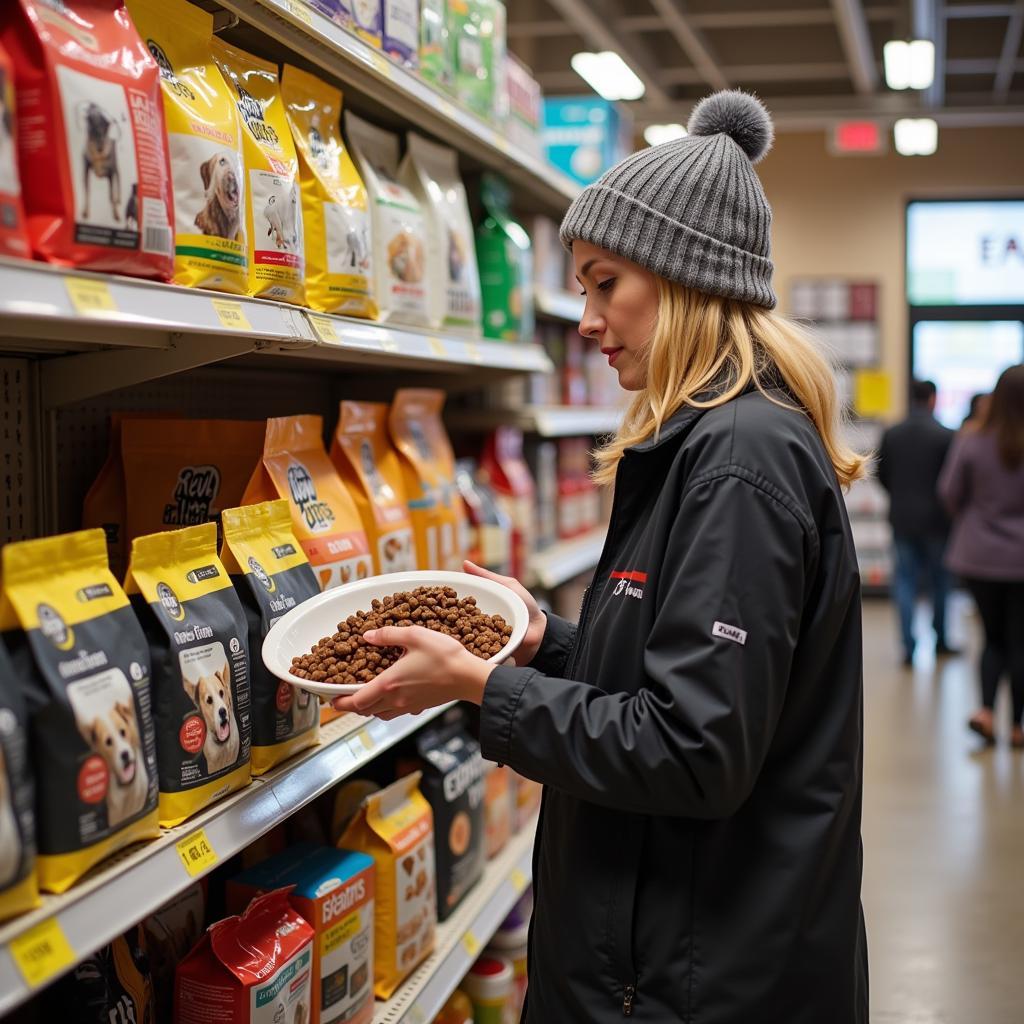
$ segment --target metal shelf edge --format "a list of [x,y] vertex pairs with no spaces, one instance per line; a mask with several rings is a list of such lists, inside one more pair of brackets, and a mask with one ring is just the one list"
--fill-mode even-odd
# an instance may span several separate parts
[[560,542],[533,556],[531,567],[531,581],[546,589],[553,589],[581,574],[596,567],[601,555],[607,531],[607,526],[601,526],[578,538]]

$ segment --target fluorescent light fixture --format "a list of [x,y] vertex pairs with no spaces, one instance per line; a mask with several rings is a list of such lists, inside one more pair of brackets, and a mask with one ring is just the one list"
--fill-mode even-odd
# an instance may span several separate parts
[[683,138],[687,135],[685,127],[677,123],[669,124],[653,124],[644,129],[644,138],[648,145],[653,146]]
[[937,146],[938,127],[936,121],[928,118],[912,119],[898,119],[894,125],[894,143],[898,154],[909,156],[918,155],[926,156],[935,153]]
[[571,67],[601,96],[608,101],[635,100],[643,96],[645,85],[626,63],[619,54],[613,51],[576,53],[571,59]]
[[913,41],[893,40],[885,43],[883,50],[884,65],[886,82],[889,88],[896,90],[912,89],[921,90],[929,88],[934,80],[934,44],[929,40],[911,40]]

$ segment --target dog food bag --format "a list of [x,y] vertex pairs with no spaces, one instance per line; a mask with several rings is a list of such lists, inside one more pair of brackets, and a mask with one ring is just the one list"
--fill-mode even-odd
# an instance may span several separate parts
[[281,89],[287,118],[299,156],[305,243],[306,303],[315,310],[375,319],[377,312],[373,291],[370,220],[366,191],[340,135],[341,92],[312,75],[290,65],[283,66]]
[[455,477],[455,461],[450,441],[441,420],[445,392],[435,389],[399,389],[395,394],[389,414],[389,427],[393,443],[399,452],[407,500],[415,536],[419,567],[460,571],[467,538],[467,521]]
[[314,931],[290,904],[287,890],[277,890],[254,899],[243,915],[229,917],[212,925],[177,969],[173,1021],[181,1024],[310,1024]]
[[448,25],[447,0],[421,0],[420,15],[420,71],[421,77],[444,90],[450,92],[454,86],[452,44]]
[[382,48],[383,18],[383,6],[384,0],[351,0],[351,9],[353,21],[353,27],[357,36],[378,49]]
[[156,727],[160,825],[173,827],[228,794],[249,784],[251,735],[249,649],[245,616],[228,574],[217,556],[217,528],[213,522],[133,539],[126,589],[151,645],[153,716]]
[[415,772],[367,798],[345,832],[339,845],[344,848],[364,852],[374,859],[376,870],[376,901],[374,955],[374,989],[378,998],[388,999],[403,981],[433,950],[436,923],[433,819],[431,808],[419,790],[420,772]]
[[369,195],[372,214],[374,285],[381,320],[393,320],[422,325],[429,324],[427,272],[427,227],[421,206],[409,189],[399,181],[399,137],[346,112],[345,125],[347,138]]
[[486,856],[488,860],[497,855],[504,847],[512,835],[514,821],[513,794],[509,767],[491,762],[484,762],[485,794],[485,844]]
[[213,16],[184,0],[130,0],[128,7],[141,36],[160,69],[164,114],[167,127],[175,213],[175,283],[240,294],[246,293],[248,278],[246,233],[243,198],[245,178],[242,165],[242,140],[238,114],[227,86],[210,52]]
[[213,56],[228,85],[242,122],[243,151],[246,180],[243,187],[248,261],[248,293],[256,296],[299,304],[304,304],[304,250],[298,162],[279,89],[276,65],[233,47],[214,37],[212,44]]
[[383,18],[382,47],[387,54],[403,66],[414,71],[419,68],[419,0],[383,0],[382,7]]
[[434,143],[411,131],[407,136],[407,149],[402,168],[402,178],[418,198],[424,211],[428,230],[427,272],[429,313],[432,326],[464,331],[478,336],[481,328],[481,299],[472,225],[465,188],[459,175],[457,156],[454,150]]
[[259,776],[299,751],[319,743],[318,699],[306,691],[279,680],[265,668],[261,655],[263,641],[271,626],[288,611],[320,592],[317,579],[300,544],[293,533],[288,501],[276,500],[224,511],[222,519],[224,538],[222,561],[235,585],[247,622],[251,672],[252,734],[252,773]]
[[204,929],[206,903],[203,883],[197,882],[180,893],[142,921],[153,984],[155,1012],[153,1020],[158,1024],[173,1021],[174,980],[176,967],[199,940]]
[[512,522],[512,575],[519,580],[525,577],[533,547],[533,541],[536,533],[535,516],[536,493],[532,477],[523,455],[523,435],[521,429],[511,426],[500,426],[487,438],[480,466],[481,477],[493,490],[501,506]]
[[287,886],[294,886],[289,893],[290,904],[315,931],[313,948],[312,1021],[322,1024],[369,1024],[373,1019],[374,994],[372,985],[375,865],[367,854],[302,843],[228,881],[227,900],[229,911],[240,912],[257,894]]
[[61,265],[169,280],[174,270],[172,189],[157,65],[141,40],[121,0],[7,0],[0,15],[0,40],[14,62],[19,135],[18,150],[23,202],[30,241],[36,256]]
[[17,160],[14,79],[13,65],[7,52],[0,46],[0,102],[4,111],[0,115],[0,255],[27,258],[31,255],[23,210]]
[[150,692],[150,656],[146,639],[125,594],[108,569],[104,531],[98,529],[9,544],[0,553],[4,590],[0,616],[15,669],[22,685],[29,718],[29,747],[36,792],[37,875],[41,890],[62,893],[95,864],[133,842],[158,836],[156,751]]
[[38,889],[34,870],[35,858],[34,786],[31,774],[27,741],[27,717],[23,698],[16,681],[13,667],[5,648],[0,644],[0,922],[38,906]]
[[[496,0],[449,0],[448,5],[450,28],[453,37],[455,90],[458,98],[469,110],[488,121],[494,120],[497,89],[497,59],[496,48],[496,32],[499,24]],[[503,11],[500,24],[504,24]]]
[[283,497],[289,501],[294,533],[317,575],[321,590],[373,575],[373,563],[366,535],[354,503],[341,482],[323,446],[321,416],[304,415],[267,420],[263,457],[245,492],[244,505]]
[[345,487],[354,500],[372,547],[376,574],[416,570],[416,552],[409,510],[407,506],[398,455],[392,446],[388,432],[388,405],[381,403],[342,401],[330,453],[331,458]]
[[514,805],[514,828],[516,832],[522,831],[535,818],[539,811],[543,794],[543,786],[539,783],[524,777],[510,769],[510,780]]

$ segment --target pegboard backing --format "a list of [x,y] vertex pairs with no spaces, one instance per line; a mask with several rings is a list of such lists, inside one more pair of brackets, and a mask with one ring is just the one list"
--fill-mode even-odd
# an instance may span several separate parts
[[39,531],[38,487],[41,469],[34,391],[34,377],[32,365],[28,359],[2,358],[0,362],[0,471],[2,475],[3,493],[0,497],[0,543],[37,536]]

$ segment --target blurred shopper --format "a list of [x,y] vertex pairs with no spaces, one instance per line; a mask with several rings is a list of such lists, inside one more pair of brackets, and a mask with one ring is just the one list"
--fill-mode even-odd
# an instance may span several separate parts
[[894,534],[894,596],[898,610],[905,666],[912,666],[915,647],[913,620],[919,584],[923,575],[927,578],[932,605],[937,656],[960,653],[946,643],[946,608],[950,579],[944,561],[949,522],[937,492],[937,483],[954,434],[935,420],[936,388],[933,382],[914,380],[911,387],[911,408],[907,418],[884,433],[878,459],[878,479],[890,495],[889,517]]
[[1000,677],[1007,671],[1011,682],[1013,711],[1012,746],[1024,749],[1024,535],[1024,363],[1009,368],[999,377],[986,418],[978,431],[958,435],[939,483],[940,493],[955,520],[947,560],[948,566],[965,579],[977,605],[984,626],[985,638],[980,670],[983,706],[969,719],[969,727],[990,743],[994,741],[994,707]]
[[960,431],[972,432],[978,430],[984,422],[987,414],[991,399],[991,393],[975,393],[970,400],[968,413],[962,422]]

